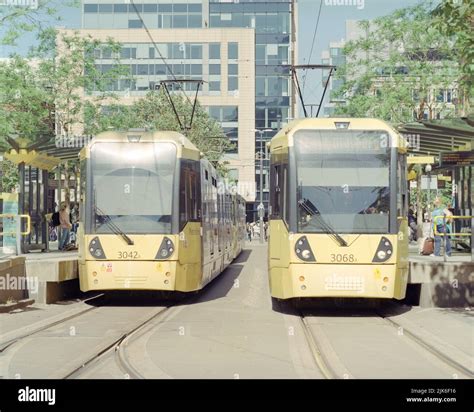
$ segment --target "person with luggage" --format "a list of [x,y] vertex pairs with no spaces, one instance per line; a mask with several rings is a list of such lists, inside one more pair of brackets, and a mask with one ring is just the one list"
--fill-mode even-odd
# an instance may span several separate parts
[[[452,212],[448,208],[443,205],[441,198],[435,197],[434,204],[435,208],[432,213],[432,227],[434,235],[434,253],[430,256],[441,256],[440,253],[441,245],[443,241],[443,236],[446,240],[445,241],[446,248],[445,252],[447,256],[451,256],[452,251],[449,233],[451,232],[450,227]],[[446,227],[444,221],[443,217],[446,217]]]

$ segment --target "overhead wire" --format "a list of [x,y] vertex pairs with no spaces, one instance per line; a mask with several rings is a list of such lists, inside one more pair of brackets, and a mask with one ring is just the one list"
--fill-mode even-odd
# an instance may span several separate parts
[[[306,64],[310,64],[311,59],[315,43],[317,33],[320,19],[323,1],[324,0],[320,0],[320,2],[317,19],[315,28],[313,36],[312,43],[310,50],[310,53]],[[305,75],[303,81],[302,89],[302,93],[304,92],[305,88],[307,74],[306,70]]]
[[149,30],[133,0],[130,0],[130,3],[133,7],[137,16],[141,22],[142,26],[145,30],[149,38],[158,54],[165,65],[168,71],[171,76],[183,93],[189,104],[193,107],[193,104],[190,99],[186,92],[175,75],[170,65],[163,56],[151,34],[150,30]]

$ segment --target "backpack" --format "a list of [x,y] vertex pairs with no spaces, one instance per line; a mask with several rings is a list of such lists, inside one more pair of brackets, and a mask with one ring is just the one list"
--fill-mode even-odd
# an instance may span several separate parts
[[52,223],[54,227],[60,226],[60,223],[59,212],[54,212],[52,215]]
[[52,242],[56,241],[57,239],[58,241],[57,230],[55,227],[53,227],[50,232],[49,236],[49,240]]

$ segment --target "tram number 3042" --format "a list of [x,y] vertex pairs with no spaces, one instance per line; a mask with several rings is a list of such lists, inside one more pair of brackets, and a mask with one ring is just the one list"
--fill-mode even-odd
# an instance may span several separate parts
[[354,256],[353,254],[331,254],[331,261],[332,263],[336,262],[341,263],[350,263],[355,262],[357,261]]
[[118,254],[118,259],[138,259],[139,257],[139,255],[137,251],[119,251]]

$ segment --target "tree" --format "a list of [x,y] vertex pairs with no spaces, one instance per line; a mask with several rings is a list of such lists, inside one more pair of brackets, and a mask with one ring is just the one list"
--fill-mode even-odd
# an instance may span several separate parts
[[34,140],[39,136],[48,132],[51,126],[50,112],[48,109],[48,103],[51,99],[43,85],[37,68],[35,69],[32,64],[20,57],[16,56],[6,63],[0,63],[0,145],[4,150],[6,147],[4,136],[20,136],[29,140]]
[[[5,149],[5,136],[18,136],[31,141],[36,141],[48,135],[53,142],[56,134],[67,135],[73,131],[73,126],[80,126],[83,122],[83,110],[86,103],[100,106],[104,100],[114,99],[116,95],[108,91],[110,83],[127,73],[117,64],[106,72],[102,72],[95,64],[95,53],[100,53],[106,50],[117,53],[120,46],[111,40],[103,44],[89,36],[81,36],[77,33],[61,32],[54,30],[43,30],[40,45],[33,51],[29,59],[16,55],[6,62],[0,64],[0,144]],[[84,100],[84,91],[92,93]]]
[[444,34],[452,38],[454,42],[454,46],[453,50],[457,58],[461,72],[459,94],[459,98],[462,104],[462,111],[461,115],[466,115],[470,112],[472,105],[471,101],[474,95],[474,3],[470,0],[462,0],[458,1],[448,0],[443,0],[434,10],[433,15],[435,18],[435,26]]
[[[44,47],[37,52],[44,57],[39,65],[42,77],[45,81],[51,93],[52,104],[54,105],[57,134],[70,135],[74,128],[80,129],[84,121],[83,110],[86,103],[100,106],[105,100],[116,99],[117,95],[110,91],[110,84],[122,77],[127,75],[128,71],[119,64],[119,54],[121,46],[110,38],[104,43],[94,39],[89,35],[84,37],[76,32],[62,32],[50,31],[44,33],[45,37],[43,45],[56,42],[56,47]],[[107,53],[114,57],[110,69],[106,71],[99,69],[95,63],[95,55]],[[87,98],[83,98],[85,91]],[[53,53],[48,52],[52,49]]]
[[51,23],[58,23],[63,19],[58,12],[58,7],[77,7],[82,3],[78,0],[39,0],[30,3],[34,6],[22,6],[6,5],[0,6],[0,26],[4,35],[0,39],[0,45],[17,46],[18,42],[25,33],[36,33],[36,37],[40,38],[42,32],[50,27]]
[[336,72],[336,77],[344,80],[343,86],[335,93],[338,97],[346,100],[346,104],[338,104],[337,113],[357,117],[368,116],[384,119],[393,123],[412,121],[414,112],[417,119],[422,119],[426,110],[429,118],[435,118],[439,112],[443,117],[450,115],[444,102],[437,98],[440,91],[457,89],[461,76],[455,54],[452,49],[453,41],[434,26],[434,18],[431,12],[432,8],[429,3],[410,8],[400,9],[389,15],[370,21],[360,21],[361,36],[356,40],[348,42],[344,48],[347,63]]
[[1,160],[0,169],[1,167],[0,174],[1,181],[0,184],[0,192],[8,193],[12,192],[16,188],[19,183],[18,169],[16,165],[5,159]]
[[[45,29],[41,32],[39,45],[31,51],[29,59],[15,55],[8,61],[0,63],[0,152],[10,148],[6,141],[7,137],[32,142],[47,140],[54,143],[57,135],[70,135],[73,131],[73,127],[80,126],[83,122],[84,105],[101,105],[105,99],[115,99],[115,94],[108,92],[110,83],[123,76],[125,73],[119,65],[113,65],[112,69],[104,73],[96,67],[94,54],[106,51],[117,54],[119,46],[111,40],[103,44],[91,38],[68,32],[58,32],[53,29]],[[4,188],[9,189],[18,181],[17,171],[8,167],[2,179]],[[92,94],[85,100],[83,95],[84,89]]]
[[[117,104],[107,107],[106,111],[95,105],[88,105],[85,111],[85,133],[93,135],[110,129],[125,130],[131,128],[146,128],[150,130],[169,130],[184,133],[165,92],[162,88],[159,92],[151,91],[144,97],[137,100],[130,107]],[[185,134],[208,159],[223,172],[227,171],[224,164],[220,162],[224,152],[233,146],[225,136],[221,127],[215,120],[211,118],[197,101],[194,117],[191,127]],[[180,93],[172,94],[173,103],[183,126],[189,126],[193,106],[192,101],[188,100]]]

